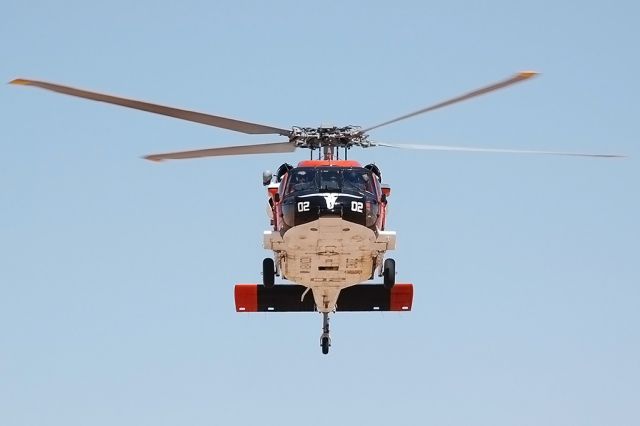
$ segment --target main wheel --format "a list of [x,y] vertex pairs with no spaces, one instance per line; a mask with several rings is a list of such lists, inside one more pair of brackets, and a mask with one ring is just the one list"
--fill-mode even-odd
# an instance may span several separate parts
[[389,258],[384,261],[383,276],[384,288],[391,289],[395,284],[395,260],[390,258]]
[[330,345],[329,338],[330,337],[322,337],[321,340],[322,353],[324,354],[328,354]]
[[275,283],[275,266],[273,258],[265,258],[263,261],[263,285],[267,288],[272,288]]

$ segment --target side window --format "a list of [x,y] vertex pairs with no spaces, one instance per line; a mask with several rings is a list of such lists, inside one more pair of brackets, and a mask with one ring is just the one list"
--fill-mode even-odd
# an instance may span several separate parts
[[366,186],[365,187],[367,192],[369,192],[373,194],[376,194],[376,185],[377,179],[369,172],[365,172],[364,174],[364,178],[366,182]]
[[382,193],[380,182],[377,177],[373,176],[373,183],[374,189],[373,193],[376,194],[377,197],[380,197]]

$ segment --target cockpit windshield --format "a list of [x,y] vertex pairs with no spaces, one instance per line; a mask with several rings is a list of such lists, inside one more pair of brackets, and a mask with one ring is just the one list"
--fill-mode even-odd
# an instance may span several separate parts
[[305,191],[320,192],[349,192],[362,193],[367,192],[375,195],[375,190],[374,177],[369,170],[362,168],[344,168],[329,167],[325,168],[298,168],[290,171],[285,195],[295,192]]
[[289,172],[289,177],[287,186],[286,195],[292,192],[307,191],[315,191],[317,190],[315,182],[316,174],[316,169],[295,169]]
[[319,190],[325,192],[340,192],[342,187],[341,176],[341,170],[333,169],[320,169],[319,172],[319,177],[318,181],[319,185]]
[[352,169],[347,169],[343,171],[343,187],[346,189],[351,189],[360,192],[368,192],[373,193],[375,192],[375,188],[371,172],[365,169],[364,170]]

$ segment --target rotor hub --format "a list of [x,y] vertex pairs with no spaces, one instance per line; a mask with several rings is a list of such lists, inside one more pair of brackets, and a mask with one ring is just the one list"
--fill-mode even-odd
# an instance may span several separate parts
[[290,136],[290,142],[299,148],[320,149],[318,148],[329,147],[349,148],[353,146],[366,147],[372,146],[368,139],[368,135],[362,132],[361,126],[329,127],[321,127],[315,128],[293,126]]

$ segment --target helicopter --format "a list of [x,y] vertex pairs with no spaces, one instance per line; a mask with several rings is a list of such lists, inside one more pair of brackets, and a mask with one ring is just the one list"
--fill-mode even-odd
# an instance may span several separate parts
[[[348,159],[348,151],[355,147],[365,148],[382,147],[418,150],[532,154],[611,158],[624,155],[431,145],[391,144],[372,141],[368,133],[372,130],[483,95],[535,77],[538,73],[534,71],[522,71],[508,78],[418,110],[369,127],[349,126],[280,128],[90,91],[43,81],[20,78],[13,80],[9,84],[32,86],[68,95],[145,111],[247,134],[274,134],[287,138],[281,142],[222,147],[147,155],[142,158],[157,162],[168,160],[235,155],[293,152],[298,149],[310,149],[310,159],[301,161],[295,167],[284,162],[275,173],[264,171],[262,181],[267,190],[267,211],[271,227],[263,234],[263,246],[274,253],[262,261],[262,284],[236,284],[234,290],[236,312],[320,312],[323,317],[320,345],[323,354],[327,354],[331,345],[329,314],[342,311],[411,311],[413,302],[413,284],[396,282],[395,260],[386,254],[396,248],[396,232],[386,229],[387,209],[392,187],[383,182],[380,168],[375,164],[362,165],[356,161]],[[275,284],[276,276],[293,284]],[[382,278],[381,283],[367,283],[377,277]]]

